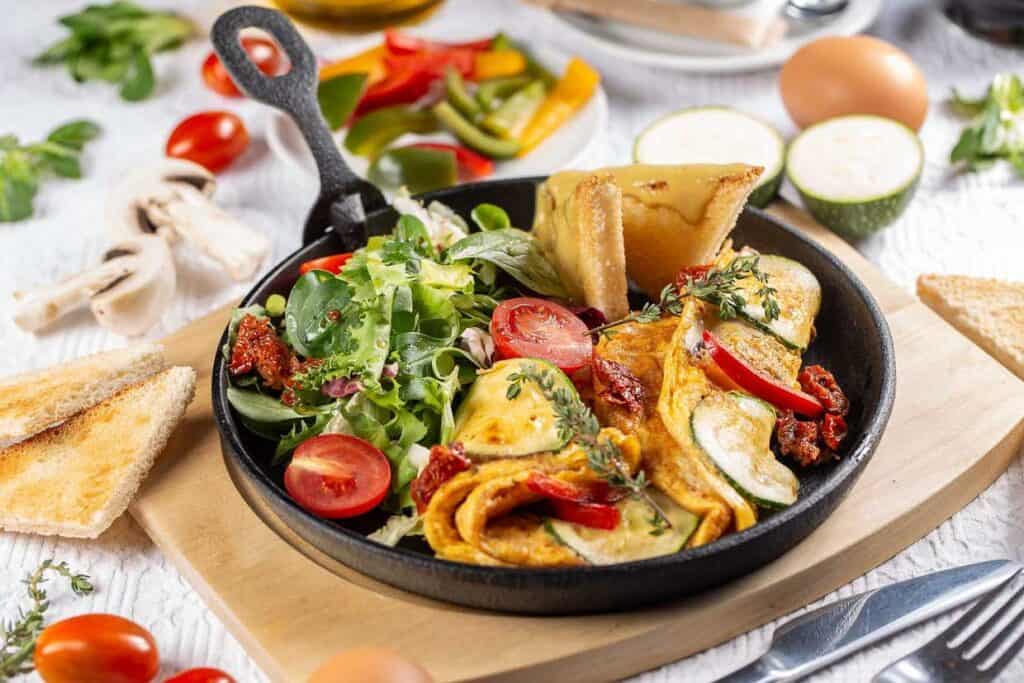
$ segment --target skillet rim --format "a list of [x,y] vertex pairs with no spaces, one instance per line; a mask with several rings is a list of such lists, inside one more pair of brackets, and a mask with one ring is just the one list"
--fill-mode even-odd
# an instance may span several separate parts
[[[375,559],[398,562],[431,572],[453,576],[462,582],[489,583],[494,580],[503,585],[513,582],[524,585],[533,578],[558,583],[595,576],[614,578],[634,577],[638,570],[656,571],[723,554],[776,531],[783,526],[813,512],[822,500],[844,489],[848,479],[858,477],[862,468],[874,453],[890,419],[895,398],[896,382],[895,349],[888,323],[877,301],[859,277],[827,248],[762,209],[747,206],[742,210],[774,225],[824,258],[847,280],[871,317],[881,345],[881,381],[878,404],[871,410],[865,409],[865,420],[856,441],[834,469],[810,495],[800,498],[793,505],[762,520],[749,529],[725,536],[707,545],[653,558],[608,565],[590,565],[562,568],[493,567],[450,561],[405,548],[385,546],[370,540],[363,534],[315,516],[302,508],[266,473],[241,440],[240,425],[232,415],[226,393],[229,382],[221,349],[227,341],[227,326],[222,334],[216,348],[211,380],[212,405],[223,454],[240,464],[257,488],[272,495],[276,501],[267,501],[272,508],[282,504],[327,534],[334,543],[351,544]],[[250,288],[237,307],[252,305],[255,293],[280,276],[299,254],[335,237],[328,231],[323,236],[291,252]],[[420,195],[416,199],[444,201],[449,196],[502,185],[543,182],[547,175],[470,183]],[[289,528],[306,542],[319,546],[286,522]],[[262,523],[278,533],[254,510]],[[248,507],[252,507],[246,497],[239,492]],[[834,507],[825,516],[826,520],[835,511]],[[342,564],[349,564],[335,557]]]

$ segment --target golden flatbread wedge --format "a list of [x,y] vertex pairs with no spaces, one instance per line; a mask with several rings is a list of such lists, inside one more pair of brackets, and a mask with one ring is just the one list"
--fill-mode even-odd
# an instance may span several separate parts
[[599,308],[610,320],[628,315],[626,264],[623,239],[621,192],[608,175],[567,172],[554,175],[539,188],[533,234],[546,257],[555,267],[572,300],[576,303]]
[[1024,379],[1024,283],[955,275],[921,275],[917,281],[917,293],[922,301],[963,334],[969,338],[1020,378]]
[[196,371],[187,367],[173,367],[153,376],[82,412],[58,426],[0,452],[0,529],[72,537],[94,538],[104,531],[125,509],[155,460],[163,449],[194,395]]

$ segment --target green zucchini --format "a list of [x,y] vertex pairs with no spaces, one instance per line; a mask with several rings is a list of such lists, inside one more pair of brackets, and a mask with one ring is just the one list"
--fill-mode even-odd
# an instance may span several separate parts
[[740,318],[774,336],[790,348],[802,351],[809,345],[813,331],[815,319],[819,311],[821,302],[821,287],[813,273],[798,261],[775,255],[760,255],[759,260],[759,269],[768,276],[768,285],[776,290],[775,296],[780,306],[779,317],[770,321],[766,321],[761,298],[757,293],[761,286],[754,278],[746,278],[738,286],[744,290],[746,304],[738,313]]
[[756,505],[772,509],[781,509],[793,504],[798,499],[799,480],[786,466],[777,461],[769,446],[776,421],[776,411],[767,402],[739,392],[716,392],[703,399],[695,408],[691,417],[691,426],[695,440],[735,490]]
[[821,223],[849,241],[859,240],[877,232],[900,216],[911,200],[919,183],[924,161],[923,145],[917,135],[901,123],[876,116],[855,115],[835,118],[807,128],[790,145],[786,162],[788,177],[799,193],[807,209]]

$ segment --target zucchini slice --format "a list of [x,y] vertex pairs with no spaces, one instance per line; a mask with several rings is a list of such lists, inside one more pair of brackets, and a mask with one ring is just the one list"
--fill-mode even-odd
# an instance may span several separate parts
[[848,240],[858,240],[873,234],[899,217],[911,200],[920,179],[924,161],[923,147],[917,135],[903,124],[877,116],[853,115],[831,119],[806,129],[791,144],[786,159],[787,175],[800,194],[806,207],[818,221]]
[[717,392],[702,400],[693,411],[691,422],[695,440],[737,491],[752,502],[762,507],[777,509],[785,508],[797,500],[800,482],[787,467],[777,461],[769,447],[777,415],[768,403],[740,392]]
[[768,283],[775,290],[780,309],[779,318],[766,322],[762,305],[762,297],[756,294],[761,285],[753,277],[740,282],[747,303],[739,312],[740,317],[757,327],[773,335],[790,348],[802,351],[809,345],[815,321],[821,302],[821,287],[813,273],[799,262],[776,255],[762,255],[759,259],[759,269],[770,277]]
[[696,107],[677,111],[662,117],[649,126],[638,136],[633,149],[634,162],[647,164],[744,163],[765,168],[748,200],[749,204],[759,207],[767,205],[776,195],[783,177],[786,145],[780,133],[760,119],[726,107]]
[[513,457],[560,450],[569,441],[558,428],[558,419],[552,406],[534,382],[522,382],[519,394],[511,400],[507,397],[510,376],[528,366],[535,366],[553,377],[556,386],[576,394],[576,390],[570,379],[552,363],[538,359],[525,358],[500,361],[488,370],[480,373],[457,411],[454,428],[454,440],[462,442],[468,455],[477,458]]
[[595,529],[556,519],[546,520],[545,528],[558,542],[568,547],[590,564],[603,565],[633,561],[675,553],[682,550],[698,524],[698,518],[678,505],[670,497],[651,487],[647,492],[655,502],[665,513],[671,524],[671,528],[656,527],[654,523],[654,511],[646,502],[630,497],[617,503],[622,519],[615,530]]

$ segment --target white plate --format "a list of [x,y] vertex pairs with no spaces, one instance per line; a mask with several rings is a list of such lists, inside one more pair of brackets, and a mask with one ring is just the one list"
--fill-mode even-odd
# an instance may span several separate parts
[[583,36],[596,47],[614,56],[631,61],[696,73],[732,73],[750,71],[772,67],[782,63],[802,45],[824,35],[853,35],[866,29],[876,18],[882,8],[882,0],[850,0],[848,7],[831,21],[814,23],[787,19],[788,28],[785,37],[772,47],[756,51],[726,44],[715,44],[581,14],[566,12],[552,12],[554,17]]
[[[572,119],[525,157],[495,162],[495,174],[488,179],[495,179],[549,174],[569,168],[593,168],[604,164],[604,140],[608,116],[607,96],[600,86],[593,97]],[[269,120],[267,128],[267,143],[274,154],[286,162],[295,170],[312,179],[317,177],[314,160],[299,130],[290,117],[282,113],[275,113]],[[355,173],[365,177],[369,164],[368,159],[350,154],[341,143],[347,130],[343,129],[334,134],[346,162]],[[561,73],[570,59],[567,55],[546,49],[534,49],[537,58],[556,73]],[[444,133],[426,135],[409,134],[396,139],[391,145],[398,146],[426,140],[454,142],[452,137]],[[361,50],[355,49],[331,57],[339,59]]]

